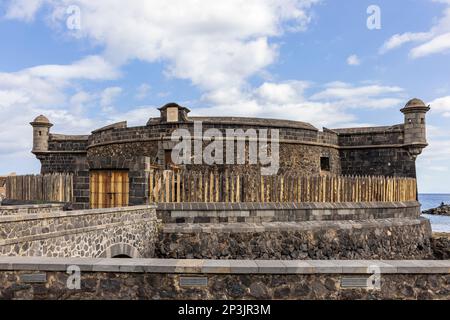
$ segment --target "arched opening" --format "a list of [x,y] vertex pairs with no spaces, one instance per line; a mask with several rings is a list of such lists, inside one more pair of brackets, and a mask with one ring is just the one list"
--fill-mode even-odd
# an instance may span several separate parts
[[138,250],[132,246],[128,244],[124,243],[116,243],[107,248],[99,257],[104,258],[130,259],[131,258],[139,258],[141,257]]
[[118,259],[128,259],[133,258],[125,254],[118,254],[120,255],[116,255],[111,258]]

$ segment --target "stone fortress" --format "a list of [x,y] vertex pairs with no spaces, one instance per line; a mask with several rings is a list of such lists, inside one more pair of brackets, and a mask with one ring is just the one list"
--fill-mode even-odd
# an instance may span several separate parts
[[[429,109],[421,100],[413,99],[401,110],[405,117],[404,124],[382,127],[319,130],[307,123],[279,120],[242,118],[188,117],[189,110],[176,104],[169,104],[161,108],[161,116],[149,120],[146,126],[129,128],[125,122],[110,125],[85,136],[72,136],[50,133],[52,125],[46,117],[40,116],[33,121],[33,152],[42,164],[41,174],[58,173],[73,173],[73,211],[67,209],[67,203],[0,206],[0,299],[34,298],[43,299],[286,299],[450,299],[450,262],[435,254],[430,222],[420,216],[420,205],[414,192],[402,200],[387,199],[363,202],[357,196],[345,201],[314,202],[300,201],[276,201],[230,202],[150,201],[149,192],[154,186],[149,178],[154,170],[175,171],[170,155],[175,143],[169,138],[175,129],[184,128],[192,132],[195,120],[202,120],[204,129],[278,129],[280,133],[280,173],[294,171],[309,177],[331,178],[346,175],[362,175],[379,176],[382,182],[388,182],[392,176],[416,183],[415,159],[427,145],[425,116]],[[130,200],[122,207],[90,209],[92,190],[109,182],[100,178],[104,172],[117,178]],[[81,288],[73,291],[67,288],[67,266],[79,266],[81,272]],[[230,170],[252,174],[259,168],[253,165],[217,165],[212,168],[219,173]],[[211,170],[207,165],[187,165],[184,171],[200,172]],[[27,180],[18,176],[16,188],[24,188]],[[365,188],[368,194],[381,191]]]
[[[328,177],[345,175],[416,178],[415,160],[427,145],[425,116],[430,108],[420,99],[412,99],[401,109],[405,123],[390,126],[362,128],[319,130],[307,123],[283,120],[223,117],[189,117],[187,108],[171,103],[160,108],[161,117],[149,119],[145,126],[128,128],[125,121],[95,130],[87,136],[73,136],[50,133],[52,125],[44,115],[33,120],[33,152],[42,164],[41,173],[73,173],[73,204],[74,214],[93,217],[84,224],[69,223],[76,228],[70,233],[79,234],[92,224],[105,224],[105,228],[114,228],[106,217],[111,211],[99,209],[109,207],[92,205],[93,190],[100,189],[107,198],[120,186],[120,197],[128,199],[121,204],[113,203],[113,207],[153,206],[155,201],[154,214],[144,218],[152,221],[147,229],[153,232],[138,237],[151,239],[152,251],[135,249],[135,256],[184,259],[327,259],[419,259],[432,257],[431,242],[431,227],[428,220],[420,217],[420,205],[416,198],[416,190],[407,197],[363,202],[352,196],[350,202],[335,201],[287,202],[282,200],[247,202],[222,201],[204,202],[152,200],[149,196],[154,187],[149,180],[149,172],[154,169],[175,171],[170,155],[176,143],[170,139],[174,129],[183,128],[193,132],[194,121],[202,121],[203,130],[214,128],[223,131],[230,129],[260,129],[273,128],[279,130],[280,173],[295,171],[304,176]],[[214,165],[213,170],[220,172],[226,170],[255,174],[259,166],[246,163],[238,165]],[[130,217],[119,212],[114,218],[130,222],[130,227],[121,233],[129,235],[120,239],[129,247],[134,248],[132,228],[139,228],[139,223],[129,221]],[[184,165],[184,171],[193,172],[211,170],[210,165]],[[3,247],[4,252],[14,253],[16,246]],[[118,178],[119,186],[107,179],[107,175]],[[366,188],[365,193],[377,193],[377,190]],[[64,219],[70,219],[71,213],[64,213]],[[5,218],[12,227],[16,221]],[[154,225],[156,219],[161,223],[157,229]],[[98,251],[104,251],[106,245],[100,245]],[[95,209],[93,214],[83,212]],[[390,191],[398,192],[392,185]],[[101,233],[97,238],[106,239]]]
[[[232,117],[188,117],[189,109],[173,103],[168,104],[159,109],[161,113],[160,117],[149,119],[145,126],[128,127],[126,122],[120,122],[95,130],[89,135],[64,135],[51,132],[52,123],[44,116],[37,117],[31,124],[33,128],[33,152],[40,161],[42,174],[55,173],[74,173],[74,209],[89,209],[89,182],[90,172],[97,170],[122,170],[128,172],[129,180],[129,205],[142,205],[148,202],[148,181],[146,173],[152,167],[171,169],[171,151],[175,144],[171,140],[171,134],[175,129],[184,128],[193,132],[193,121],[202,121],[204,130],[215,128],[225,132],[226,129],[278,129],[280,134],[280,172],[293,171],[300,174],[309,175],[331,174],[338,175],[356,175],[416,177],[415,159],[427,145],[425,116],[430,108],[420,99],[411,99],[401,111],[404,115],[404,123],[390,126],[341,129],[324,129],[320,131],[310,124],[296,121]],[[258,168],[254,165],[231,165],[228,170],[252,172]],[[200,165],[187,165],[187,170],[209,170],[210,166]],[[227,165],[215,165],[217,171],[226,169]]]

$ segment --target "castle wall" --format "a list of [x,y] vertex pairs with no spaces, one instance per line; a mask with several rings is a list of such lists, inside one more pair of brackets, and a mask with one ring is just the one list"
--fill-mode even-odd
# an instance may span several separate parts
[[[381,127],[338,129],[325,129],[321,132],[310,124],[297,121],[253,118],[229,117],[186,117],[189,110],[172,103],[161,108],[161,118],[151,118],[146,126],[132,127],[128,128],[126,122],[115,123],[94,131],[88,136],[79,136],[54,134],[44,135],[38,135],[34,138],[39,145],[46,146],[34,151],[42,166],[41,173],[64,172],[74,173],[75,179],[74,193],[76,209],[87,208],[89,201],[89,171],[95,169],[115,170],[116,169],[129,170],[130,178],[130,198],[135,205],[146,203],[148,191],[146,183],[148,168],[153,165],[168,169],[170,152],[177,143],[171,141],[171,135],[177,129],[187,129],[193,138],[195,125],[201,123],[203,133],[209,129],[217,129],[223,134],[223,147],[226,147],[226,130],[254,130],[258,136],[262,129],[267,129],[270,138],[270,129],[276,129],[279,133],[279,174],[292,171],[298,174],[309,175],[330,174],[416,177],[415,160],[417,156],[426,145],[425,128],[425,115],[427,107],[416,105],[423,102],[412,99],[402,111],[406,114],[405,124]],[[195,148],[192,146],[192,163],[178,167],[186,170],[199,171],[224,170],[252,174],[261,170],[261,165],[245,164],[194,164]],[[51,125],[43,115],[31,124],[35,127],[35,133],[44,128],[48,131]],[[168,119],[167,108],[178,109],[178,119]],[[404,140],[412,135],[420,135],[421,144],[415,144]],[[249,149],[248,138],[245,144],[247,156]],[[210,142],[203,141],[203,150]],[[227,161],[226,149],[222,160]],[[272,142],[268,141],[269,150]]]
[[74,173],[74,199],[73,208],[78,209],[87,209],[89,206],[89,169],[87,163],[86,149],[88,142],[88,136],[80,136],[58,135],[50,134],[48,144],[48,150],[46,151],[35,153],[37,158],[41,163],[41,174],[58,173]]
[[359,149],[345,149],[340,151],[340,155],[342,170],[342,174],[347,175],[364,175],[387,176],[396,176],[416,178],[416,169],[415,160],[410,158],[411,157],[406,149],[400,147],[396,148],[381,148]]
[[[320,157],[330,157],[330,173],[339,174],[341,171],[340,166],[339,153],[335,145],[329,145],[337,142],[337,135],[328,133],[319,135],[317,130],[313,127],[288,121],[280,121],[273,123],[263,119],[221,120],[207,121],[207,118],[194,118],[190,120],[203,120],[203,132],[209,129],[219,129],[225,137],[226,129],[241,129],[245,131],[249,129],[255,129],[258,133],[258,129],[278,129],[280,134],[280,164],[281,172],[291,170],[306,174],[320,174]],[[110,128],[93,133],[89,140],[88,153],[88,159],[107,157],[148,156],[152,164],[163,164],[164,150],[170,150],[174,144],[170,140],[171,133],[178,128],[188,129],[193,137],[193,123],[160,123],[144,127],[124,128]],[[213,165],[219,170],[227,169],[235,171],[250,172],[261,169],[256,165]],[[200,171],[212,169],[209,165],[193,165],[186,165],[186,169]],[[209,143],[204,142],[204,147]]]
[[409,154],[408,149],[404,147],[404,125],[394,125],[396,126],[365,128],[339,129],[335,130],[339,135],[338,140],[340,151],[340,158],[343,175],[372,175],[391,176],[416,177],[415,163],[415,159]]

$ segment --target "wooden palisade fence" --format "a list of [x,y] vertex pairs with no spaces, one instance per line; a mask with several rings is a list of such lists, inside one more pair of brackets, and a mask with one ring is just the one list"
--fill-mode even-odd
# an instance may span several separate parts
[[14,200],[37,201],[59,202],[63,202],[67,203],[72,201],[73,197],[73,178],[72,174],[60,173],[56,174],[36,175],[13,176],[7,177],[6,184],[6,198]]
[[416,180],[412,178],[373,176],[303,176],[290,173],[274,176],[267,176],[231,173],[227,172],[222,173],[212,172],[180,172],[152,170],[149,179],[149,202],[225,202],[229,203],[244,202],[375,202],[402,201],[415,201],[417,197]]

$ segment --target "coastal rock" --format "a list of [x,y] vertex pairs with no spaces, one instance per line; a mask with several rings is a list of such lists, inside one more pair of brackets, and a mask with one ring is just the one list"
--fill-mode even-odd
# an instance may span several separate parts
[[441,204],[439,207],[423,211],[422,213],[425,214],[433,215],[437,215],[450,216],[450,205],[447,205],[443,203],[441,203]]

